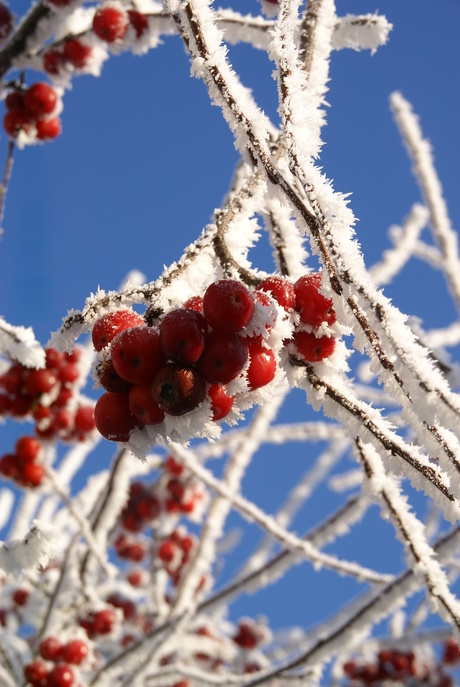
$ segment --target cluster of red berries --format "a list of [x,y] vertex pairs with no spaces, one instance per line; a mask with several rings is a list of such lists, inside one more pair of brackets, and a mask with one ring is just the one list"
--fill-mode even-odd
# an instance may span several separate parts
[[401,651],[391,648],[386,648],[378,652],[374,663],[359,664],[355,661],[349,661],[343,665],[343,670],[349,681],[345,684],[349,687],[379,687],[383,684],[397,683],[402,684],[413,684],[422,687],[455,687],[451,676],[446,673],[441,664],[428,663],[418,660],[413,651]]
[[157,549],[157,557],[163,564],[164,568],[170,577],[175,587],[178,583],[184,570],[197,543],[196,537],[187,533],[184,526],[174,530],[162,540]]
[[[73,639],[63,644],[57,636],[48,636],[39,643],[38,653],[41,658],[37,658],[24,666],[24,675],[27,682],[34,687],[74,687],[76,676],[72,666],[78,666],[84,661],[88,654],[88,646],[82,639]],[[53,666],[46,662],[52,662]]]
[[[92,31],[99,39],[107,43],[114,43],[124,39],[130,26],[133,29],[136,39],[140,39],[148,29],[148,17],[134,8],[126,9],[117,2],[108,2],[99,7],[96,11],[93,18]],[[75,38],[70,38],[47,49],[43,54],[43,67],[48,74],[55,75],[61,74],[69,65],[76,69],[85,69],[92,57],[93,49],[88,41]],[[64,7],[70,4],[74,0],[47,0],[55,7]]]
[[39,440],[34,437],[28,436],[24,436],[19,438],[16,444],[14,453],[6,454],[0,458],[0,475],[11,479],[19,486],[32,488],[39,486],[42,482],[45,475],[45,469],[43,465],[39,460],[42,450],[42,446]]
[[320,294],[321,274],[316,273],[302,277],[293,285],[285,278],[274,276],[263,279],[254,293],[242,283],[231,279],[218,280],[209,285],[203,297],[196,296],[185,302],[182,307],[170,311],[161,318],[158,326],[146,326],[142,317],[132,310],[124,309],[103,315],[94,325],[92,333],[94,347],[100,354],[96,370],[97,381],[107,391],[96,404],[95,413],[97,430],[107,439],[126,442],[133,428],[161,424],[167,415],[181,416],[200,406],[205,400],[210,404],[213,421],[224,419],[233,407],[235,395],[227,392],[227,385],[237,379],[245,380],[247,390],[253,391],[267,385],[275,378],[277,367],[276,352],[266,341],[277,320],[277,305],[301,321],[296,326],[292,339],[285,340],[284,344],[293,343],[296,355],[309,362],[317,362],[332,355],[336,340],[326,329],[336,321],[332,301]]
[[[158,327],[146,326],[141,316],[130,310],[120,310],[104,315],[95,323],[92,334],[94,348],[101,353],[97,369],[98,382],[107,390],[97,403],[95,410],[96,426],[104,437],[117,441],[127,441],[133,428],[162,423],[166,415],[181,416],[195,409],[207,398],[212,410],[212,419],[217,421],[229,414],[233,404],[233,397],[226,392],[226,386],[242,374],[244,367],[248,390],[257,389],[273,380],[276,370],[275,354],[260,335],[255,336],[251,327],[256,302],[261,304],[268,317],[277,317],[268,295],[257,292],[253,294],[243,283],[233,280],[221,280],[210,284],[202,298],[189,299],[183,306],[167,313],[161,320]],[[267,331],[271,325],[267,319]]]
[[257,624],[252,620],[248,618],[239,620],[237,627],[237,631],[233,637],[233,642],[243,649],[249,650],[253,649],[262,643],[267,640],[267,633],[265,628]]
[[43,141],[55,139],[61,133],[61,125],[60,120],[56,113],[59,103],[59,98],[54,88],[43,82],[37,82],[25,90],[17,89],[10,92],[7,96],[5,102],[7,111],[3,121],[5,130],[11,138],[17,138],[21,132],[27,135],[30,139]]
[[60,439],[66,442],[86,440],[95,428],[94,411],[91,405],[81,403],[78,398],[77,389],[80,373],[78,361],[82,352],[77,347],[71,354],[61,353],[52,347],[45,350],[46,360],[45,369],[30,369],[15,361],[0,377],[0,416],[9,416],[33,420],[37,437],[23,436],[17,441],[14,453],[4,455],[0,460],[0,474],[13,480],[19,485],[32,487],[39,486],[44,476],[44,469],[39,461],[42,451],[41,441]]

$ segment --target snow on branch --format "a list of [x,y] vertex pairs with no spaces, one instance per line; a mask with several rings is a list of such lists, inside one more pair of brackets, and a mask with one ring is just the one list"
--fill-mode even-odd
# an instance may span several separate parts
[[333,49],[338,50],[349,48],[357,50],[369,49],[373,55],[379,46],[385,45],[393,26],[383,15],[374,14],[358,15],[347,14],[346,16],[340,17],[332,37],[332,45]]
[[0,317],[0,351],[25,366],[33,368],[40,368],[44,366],[45,362],[45,351],[35,338],[33,331],[31,327],[17,326],[13,326]]
[[0,569],[8,573],[15,575],[20,575],[23,573],[47,564],[49,559],[58,551],[60,539],[60,532],[55,526],[41,521],[34,520],[27,534],[20,540],[12,540],[7,543],[0,544]]

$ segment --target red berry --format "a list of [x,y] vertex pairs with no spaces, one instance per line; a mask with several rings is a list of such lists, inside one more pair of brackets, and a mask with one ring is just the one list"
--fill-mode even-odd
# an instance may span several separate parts
[[129,8],[128,13],[127,11],[130,25],[134,28],[137,38],[140,38],[145,32],[148,28],[148,20],[146,16],[140,12]]
[[167,413],[174,416],[180,416],[189,412],[194,409],[204,400],[206,393],[206,384],[200,373],[196,369],[182,367],[173,363],[169,363],[160,368],[152,383],[151,392],[155,403]]
[[61,640],[54,636],[49,636],[40,642],[38,648],[38,652],[42,658],[52,661],[56,661],[60,657],[62,646]]
[[77,665],[81,664],[86,657],[88,653],[88,646],[83,640],[79,639],[74,639],[66,643],[62,648],[61,657],[64,662],[72,664]]
[[45,468],[39,463],[27,463],[22,466],[20,470],[19,475],[16,481],[20,484],[24,486],[33,488],[40,486],[45,476]]
[[55,75],[59,74],[64,66],[66,61],[63,54],[58,50],[54,49],[50,49],[44,52],[42,57],[43,67],[46,72],[50,74]]
[[175,544],[171,540],[166,540],[160,544],[157,550],[157,554],[160,559],[161,560],[166,563],[171,563],[175,555],[177,548]]
[[20,463],[16,454],[4,454],[0,459],[0,475],[9,478],[14,479],[18,476],[20,467]]
[[274,299],[284,308],[287,310],[293,309],[295,301],[295,294],[293,285],[285,278],[280,276],[271,276],[262,280],[258,286],[257,289],[271,294]]
[[106,634],[110,633],[116,620],[116,616],[115,612],[110,609],[106,609],[95,612],[93,619],[93,629],[96,634]]
[[3,121],[4,128],[8,135],[14,138],[18,136],[21,131],[29,134],[32,129],[33,123],[31,114],[27,111],[20,109],[11,109],[6,114]]
[[168,456],[164,464],[164,469],[176,476],[180,476],[184,471],[185,468],[182,464],[175,460],[173,456]]
[[64,663],[59,663],[52,668],[48,675],[46,687],[71,687],[74,683],[75,677],[74,672],[71,667]]
[[11,31],[13,24],[13,17],[7,6],[4,3],[0,2],[0,40],[4,40],[8,35]]
[[59,118],[57,117],[51,119],[45,120],[39,120],[36,124],[37,138],[44,141],[47,140],[53,140],[59,136],[61,132],[61,123]]
[[105,390],[117,393],[128,393],[132,385],[128,382],[119,376],[114,367],[110,355],[99,360],[96,367],[96,372],[97,378],[100,384]]
[[157,424],[163,421],[165,414],[163,410],[157,405],[153,399],[151,391],[151,382],[132,386],[129,393],[129,406],[132,413],[144,424],[152,425]]
[[16,396],[12,401],[11,406],[11,415],[14,417],[24,417],[30,413],[32,409],[33,403],[33,399],[26,395]]
[[206,319],[214,329],[224,332],[235,332],[239,331],[248,324],[252,316],[254,309],[254,303],[252,295],[248,288],[241,282],[233,280],[220,280],[211,284],[206,290],[203,301],[203,308]]
[[134,384],[142,384],[152,380],[164,362],[160,349],[160,340],[158,332],[152,327],[140,326],[124,330],[115,337],[111,346],[111,359],[115,370],[122,379]]
[[46,368],[59,368],[63,364],[64,358],[64,353],[62,353],[53,348],[49,348],[45,350],[46,362]]
[[75,382],[80,376],[80,372],[78,366],[74,363],[69,362],[61,366],[58,373],[60,382],[63,384],[69,385]]
[[64,45],[63,50],[64,57],[77,69],[81,69],[85,67],[92,53],[92,48],[77,39],[73,38],[67,41]]
[[163,355],[168,359],[174,362],[189,365],[195,363],[198,359],[203,351],[205,344],[205,340],[208,329],[207,323],[202,314],[192,309],[181,308],[170,311],[162,320],[160,326],[160,344]]
[[43,661],[36,659],[29,663],[24,666],[24,675],[25,679],[35,687],[41,687],[45,685],[48,687],[48,684],[46,680],[48,676],[48,669],[46,665]]
[[319,326],[324,322],[330,325],[334,323],[336,319],[334,310],[332,304],[332,299],[328,299],[320,293],[321,281],[321,273],[318,272],[301,277],[294,285],[295,296],[296,300],[295,306],[300,315],[300,318],[303,323],[315,326]]
[[73,397],[73,393],[71,389],[63,386],[60,390],[58,395],[56,399],[53,403],[53,408],[65,407],[72,398]]
[[35,118],[40,118],[53,112],[57,103],[57,95],[54,89],[49,84],[42,82],[38,82],[29,87],[24,96],[24,106]]
[[12,597],[15,604],[20,607],[25,606],[29,597],[29,592],[25,589],[20,588],[15,590]]
[[303,331],[299,331],[294,334],[293,339],[300,357],[309,362],[317,362],[329,357],[333,354],[335,347],[335,338],[333,337],[324,336],[318,337],[313,333]]
[[25,387],[27,392],[31,397],[35,398],[44,393],[49,393],[55,386],[58,380],[54,371],[49,369],[30,370],[25,379]]
[[94,412],[94,416],[96,427],[101,434],[107,439],[114,441],[125,442],[129,440],[129,436],[132,430],[139,426],[139,421],[130,411],[128,396],[125,394],[118,394],[110,392],[106,392],[100,397],[95,406]]
[[236,334],[217,331],[211,331],[208,335],[204,351],[197,364],[198,368],[206,380],[212,384],[227,384],[238,376],[246,363],[248,355],[247,344]]
[[5,103],[7,110],[16,109],[24,109],[24,94],[19,91],[12,91],[6,96]]
[[106,5],[99,8],[96,12],[93,19],[93,31],[99,38],[109,43],[123,39],[126,33],[128,25],[128,19],[126,14],[122,11],[109,5]]
[[128,581],[131,586],[135,587],[139,587],[143,585],[144,583],[144,576],[143,571],[139,570],[133,570],[128,573],[127,578]]
[[92,331],[92,341],[96,351],[100,351],[106,346],[122,331],[128,328],[143,325],[144,322],[141,316],[132,310],[122,309],[104,315],[96,321]]
[[0,416],[3,416],[9,413],[11,409],[11,402],[10,398],[6,395],[4,394],[0,394]]
[[233,641],[242,648],[247,649],[252,649],[259,643],[261,638],[260,634],[255,627],[246,622],[242,621],[238,625],[238,631],[234,637],[233,636]]
[[208,390],[208,394],[211,400],[211,409],[213,413],[213,420],[216,421],[220,420],[227,416],[233,406],[234,398],[233,396],[228,396],[225,386],[217,384],[212,384]]
[[276,372],[276,360],[273,350],[259,338],[247,340],[250,362],[247,372],[247,376],[250,390],[254,390],[267,384],[273,380]]
[[183,304],[183,307],[190,310],[194,310],[201,313],[203,312],[203,298],[200,296],[194,296],[189,299]]
[[95,429],[94,410],[93,406],[82,406],[77,409],[75,413],[74,420],[74,424],[76,429],[80,432],[85,433],[89,433]]
[[41,448],[41,444],[36,438],[29,436],[23,436],[18,439],[15,445],[15,451],[18,458],[22,462],[26,463],[34,461],[40,452]]

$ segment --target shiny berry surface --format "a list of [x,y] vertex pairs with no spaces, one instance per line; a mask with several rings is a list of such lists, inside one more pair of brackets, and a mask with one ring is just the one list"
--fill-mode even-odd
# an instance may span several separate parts
[[165,361],[160,350],[160,338],[158,332],[152,327],[140,326],[127,329],[116,336],[111,345],[111,359],[115,370],[121,378],[133,384],[141,384],[151,380]]
[[261,281],[257,288],[259,290],[269,293],[281,306],[287,310],[291,310],[294,308],[295,300],[295,294],[293,285],[285,278],[280,276],[269,276]]
[[54,89],[49,84],[42,82],[38,82],[29,87],[24,96],[24,106],[31,114],[38,118],[53,112],[57,103],[57,95]]
[[106,392],[100,397],[95,406],[94,413],[95,423],[98,430],[105,438],[114,441],[125,442],[129,440],[129,436],[132,430],[139,425],[139,421],[131,412],[127,394],[118,394],[110,392]]
[[250,360],[249,366],[247,372],[247,376],[249,387],[252,390],[259,388],[266,385],[274,379],[276,372],[276,360],[273,350],[259,338],[248,341],[248,349]]
[[204,399],[206,395],[206,384],[201,374],[196,369],[192,368],[183,367],[173,363],[168,363],[161,368],[152,382],[151,391],[155,403],[167,413],[174,416],[180,416],[196,408]]
[[101,6],[96,12],[93,19],[93,31],[101,40],[110,43],[120,40],[125,36],[128,25],[128,20],[126,14],[115,7],[107,6]]
[[332,304],[332,299],[328,299],[320,293],[321,283],[321,273],[315,273],[303,276],[294,284],[295,298],[295,308],[299,312],[301,321],[306,324],[314,326],[319,326],[324,322],[330,325],[334,323],[336,319],[334,310]]
[[181,308],[171,311],[164,317],[160,324],[160,342],[161,350],[165,358],[177,363],[188,365],[195,363],[197,361],[204,349],[208,326],[204,316],[192,309]]
[[314,333],[302,331],[298,331],[294,335],[293,339],[300,358],[308,362],[318,362],[331,356],[335,349],[335,338],[326,336],[317,337]]
[[204,351],[197,364],[198,368],[206,380],[212,384],[227,384],[238,376],[247,362],[248,352],[246,344],[237,334],[213,331],[208,334]]
[[249,322],[254,311],[254,303],[252,295],[248,288],[241,282],[234,280],[220,280],[210,284],[205,293],[203,300],[203,310],[205,318],[213,329],[224,332],[232,333],[237,332],[244,328]]
[[116,311],[106,314],[99,318],[94,325],[92,332],[92,340],[95,350],[99,352],[106,346],[122,331],[130,327],[140,326],[144,324],[142,317],[132,310],[121,309]]

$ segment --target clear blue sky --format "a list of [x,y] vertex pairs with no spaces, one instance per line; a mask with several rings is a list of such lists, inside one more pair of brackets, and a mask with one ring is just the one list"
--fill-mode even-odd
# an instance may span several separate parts
[[[180,39],[174,36],[143,58],[124,55],[106,62],[101,78],[78,77],[64,99],[63,135],[55,142],[17,152],[7,199],[0,249],[0,314],[13,324],[31,325],[44,344],[70,308],[81,308],[87,295],[99,288],[115,289],[129,270],[135,267],[154,280],[166,265],[179,258],[184,247],[199,235],[226,193],[237,159],[231,135],[217,107],[210,107],[204,84],[189,77],[189,62]],[[387,226],[400,222],[420,196],[388,107],[388,95],[399,89],[420,115],[425,135],[431,139],[454,226],[460,227],[460,135],[459,43],[460,7],[458,0],[337,0],[338,14],[380,11],[395,25],[388,44],[371,57],[368,52],[341,51],[332,55],[328,123],[323,133],[325,144],[321,164],[337,190],[352,193],[351,204],[358,219],[357,232],[370,265],[388,244]],[[333,583],[319,604],[314,601],[299,569],[277,590],[275,614],[280,625],[309,623],[337,605],[338,596],[352,590],[351,582]],[[430,326],[448,325],[454,313],[435,280],[413,284],[420,271],[412,265],[390,293],[403,311],[418,314]],[[262,108],[276,120],[276,86],[270,75],[274,67],[263,54],[243,45],[230,49],[230,57]],[[262,472],[248,478],[248,493],[273,511],[284,485],[292,484],[292,463],[302,459],[302,455],[268,455]],[[259,613],[274,610],[272,591],[245,601],[238,612]],[[234,7],[242,11],[258,12],[257,0],[238,1]],[[11,449],[11,430],[2,427],[2,452]],[[361,547],[375,535],[372,525],[362,532]],[[0,137],[0,167],[5,159],[6,135]],[[305,593],[292,599],[292,584],[299,584]],[[17,12],[29,2],[16,0]],[[319,496],[314,508],[323,508]]]

